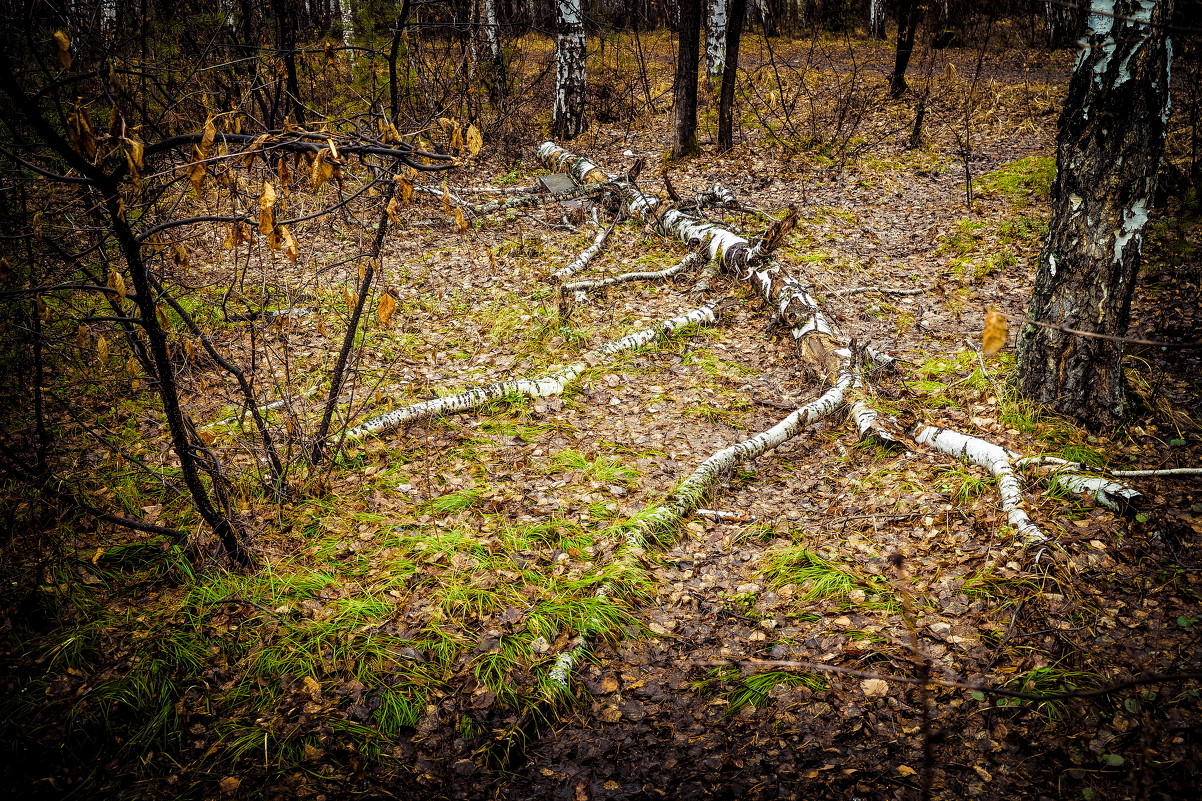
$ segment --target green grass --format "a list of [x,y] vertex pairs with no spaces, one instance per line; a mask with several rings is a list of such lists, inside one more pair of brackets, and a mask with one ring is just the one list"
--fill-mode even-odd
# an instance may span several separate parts
[[1003,196],[1015,204],[1024,205],[1033,199],[1043,201],[1049,197],[1051,185],[1055,175],[1056,166],[1054,157],[1030,156],[1010,163],[975,180],[976,190],[982,194]]

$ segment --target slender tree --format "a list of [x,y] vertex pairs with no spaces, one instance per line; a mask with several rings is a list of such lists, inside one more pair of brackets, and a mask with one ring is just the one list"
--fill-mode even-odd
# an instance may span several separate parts
[[556,95],[552,131],[554,136],[569,140],[588,129],[585,113],[586,67],[586,47],[581,0],[557,0],[557,18],[558,26]]
[[675,80],[675,121],[672,154],[677,157],[696,152],[697,148],[696,134],[697,122],[697,73],[699,54],[701,0],[683,0],[678,8],[680,16],[678,58]]
[[897,99],[906,92],[907,86],[905,75],[913,50],[917,28],[921,15],[921,7],[918,0],[900,0],[898,7],[898,29],[894,68],[890,78],[890,96]]
[[727,0],[707,0],[706,47],[707,71],[710,76],[718,76],[722,74],[726,51],[726,41],[728,20],[727,5]]
[[868,5],[868,14],[867,33],[870,38],[881,39],[885,39],[886,35],[887,0],[869,0]]
[[737,77],[741,36],[746,14],[746,0],[731,0],[726,37],[726,48],[719,106],[718,145],[719,151],[726,152],[733,148],[733,113],[735,86]]
[[1126,332],[1142,240],[1166,138],[1169,104],[1170,52],[1165,28],[1172,15],[1172,0],[1093,0],[1083,49],[1074,70],[1059,125],[1057,145],[1057,175],[1052,188],[1053,209],[1048,238],[1040,258],[1030,316],[1038,325],[1024,325],[1019,340],[1019,385],[1025,394],[1093,429],[1105,429],[1117,423],[1123,413],[1122,337]]

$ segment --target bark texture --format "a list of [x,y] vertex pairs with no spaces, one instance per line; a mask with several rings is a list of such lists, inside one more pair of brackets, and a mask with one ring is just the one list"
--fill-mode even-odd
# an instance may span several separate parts
[[1056,178],[1052,189],[1053,211],[1047,240],[1040,259],[1029,317],[1055,327],[1025,325],[1019,338],[1019,384],[1023,393],[1094,430],[1116,425],[1123,413],[1122,341],[1076,336],[1064,328],[1121,337],[1126,333],[1145,224],[1164,147],[1169,107],[1170,47],[1164,31],[1172,12],[1172,0],[1093,0],[1082,50],[1071,80],[1068,97],[1059,123]]
[[581,0],[557,0],[558,25],[556,95],[552,132],[558,138],[569,140],[584,132],[587,127],[585,115],[586,61],[586,43]]
[[722,74],[725,62],[726,48],[727,14],[727,0],[707,0],[708,8],[706,31],[706,57],[708,74],[715,77]]
[[890,94],[892,98],[900,97],[908,90],[905,76],[913,50],[917,28],[921,15],[921,8],[918,0],[901,0],[898,9],[898,29],[894,68],[890,78]]
[[733,114],[735,87],[739,60],[739,50],[746,13],[746,0],[731,0],[725,43],[726,49],[720,93],[718,133],[718,148],[720,152],[727,152],[733,148]]
[[682,0],[679,9],[680,16],[678,58],[675,80],[675,118],[672,155],[678,157],[694,153],[697,149],[696,133],[697,123],[697,71],[699,56],[700,22],[701,0]]

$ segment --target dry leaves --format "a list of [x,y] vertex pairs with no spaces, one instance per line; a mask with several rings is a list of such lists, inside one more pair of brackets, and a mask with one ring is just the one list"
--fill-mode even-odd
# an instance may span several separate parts
[[995,309],[988,309],[986,316],[981,345],[982,354],[987,357],[993,355],[1003,348],[1006,343],[1008,335],[1008,325],[1006,317]]

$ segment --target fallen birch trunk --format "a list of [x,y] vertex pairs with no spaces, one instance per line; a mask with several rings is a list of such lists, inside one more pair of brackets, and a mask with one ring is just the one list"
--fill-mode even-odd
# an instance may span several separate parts
[[602,249],[617,224],[617,218],[609,226],[601,230],[595,238],[594,243],[580,253],[574,260],[564,267],[551,274],[547,280],[554,282],[560,282],[565,278],[587,267]]
[[915,440],[953,457],[965,459],[984,468],[997,479],[1002,507],[1010,524],[1019,536],[1030,542],[1041,542],[1049,539],[1030,519],[1026,511],[1020,485],[1011,463],[1012,452],[985,440],[946,429],[932,426],[922,426],[915,431]]
[[416,403],[371,419],[347,431],[346,440],[357,440],[369,435],[396,428],[407,423],[427,419],[438,415],[466,411],[503,397],[518,395],[536,398],[560,394],[588,368],[617,353],[639,347],[662,335],[669,335],[688,325],[707,325],[715,323],[718,318],[715,301],[687,313],[610,342],[585,354],[581,360],[542,378],[503,381],[469,390],[453,395]]
[[658,271],[636,272],[623,273],[612,277],[580,281],[561,285],[560,290],[562,296],[570,292],[577,293],[578,298],[581,293],[597,290],[620,283],[640,281],[654,281],[661,280],[671,277],[694,267],[701,263],[702,259],[698,253],[690,253],[674,266]]

